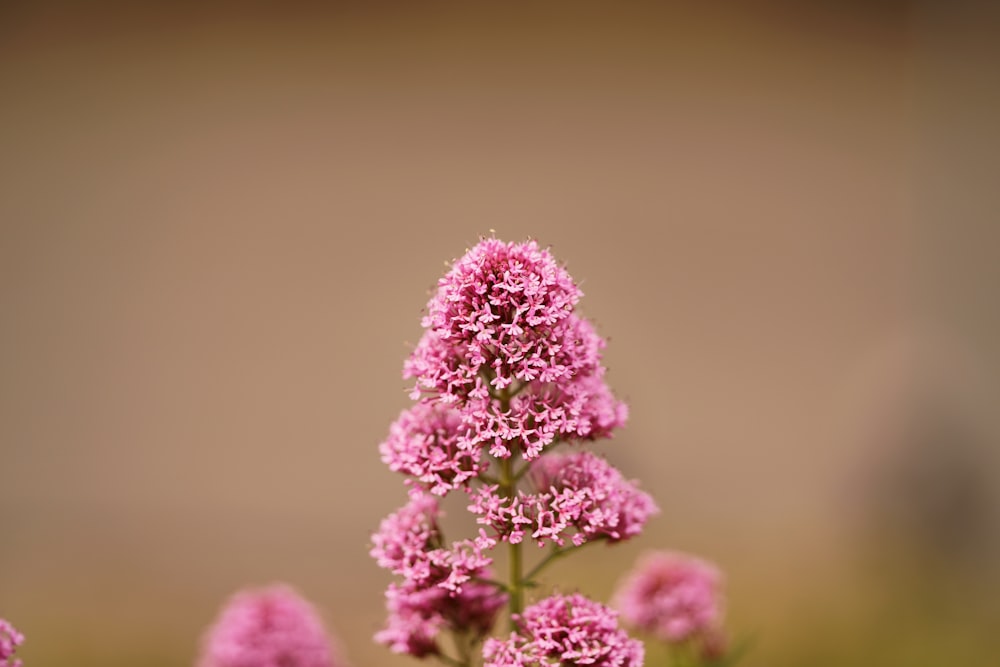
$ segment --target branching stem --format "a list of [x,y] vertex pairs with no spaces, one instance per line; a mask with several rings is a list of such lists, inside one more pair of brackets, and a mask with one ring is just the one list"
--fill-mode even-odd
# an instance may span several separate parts
[[585,542],[578,546],[572,546],[560,548],[556,547],[525,576],[522,585],[533,583],[533,579],[545,569],[548,565],[570,553],[578,551],[587,545],[602,542],[604,539],[596,539]]
[[448,655],[438,651],[435,655],[440,661],[452,667],[467,667],[467,664],[460,661]]

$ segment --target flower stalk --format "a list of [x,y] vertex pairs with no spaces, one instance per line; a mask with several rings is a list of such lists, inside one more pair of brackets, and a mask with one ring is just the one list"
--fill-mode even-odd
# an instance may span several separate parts
[[[371,554],[379,565],[402,578],[386,591],[388,620],[375,639],[395,651],[419,658],[436,657],[448,667],[492,667],[543,664],[642,667],[642,646],[620,628],[614,610],[580,595],[552,595],[526,606],[526,591],[545,568],[589,542],[619,542],[639,535],[647,519],[659,511],[652,499],[602,457],[580,448],[553,454],[557,446],[608,437],[627,420],[627,408],[608,388],[601,359],[605,342],[575,307],[583,294],[563,266],[535,242],[507,243],[488,237],[455,261],[426,306],[423,335],[404,366],[404,376],[415,380],[411,396],[416,403],[395,421],[379,450],[389,469],[406,475],[410,502],[384,520],[372,539]],[[439,497],[461,490],[480,529],[474,538],[447,542],[441,533]],[[506,606],[510,631],[504,640],[490,637],[502,608]],[[552,549],[532,567],[526,568],[525,543]],[[507,574],[499,577],[493,573],[495,550],[506,550]],[[453,642],[443,651],[441,640],[450,636]],[[565,633],[569,641],[552,641]]]
[[[518,542],[510,542],[508,546],[509,570],[509,582],[506,587],[509,594],[509,621],[512,631],[517,630],[514,616],[523,612],[523,590],[524,586],[523,573],[522,544]],[[514,474],[513,454],[500,460],[500,473],[499,488],[502,495],[511,501],[517,496],[517,479]],[[501,414],[506,414],[510,411],[511,392],[505,389],[500,392],[499,401]]]

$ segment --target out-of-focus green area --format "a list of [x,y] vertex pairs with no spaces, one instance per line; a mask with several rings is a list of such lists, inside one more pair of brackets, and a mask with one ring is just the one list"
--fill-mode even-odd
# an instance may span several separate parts
[[[1000,319],[996,173],[998,100],[990,83],[997,62],[992,15],[974,4],[816,3],[551,4],[520,8],[410,4],[207,8],[183,3],[119,4],[6,2],[0,5],[0,612],[28,635],[21,654],[28,667],[152,667],[192,665],[201,633],[232,590],[286,580],[319,606],[354,666],[409,664],[374,644],[387,579],[367,556],[369,533],[406,497],[400,480],[380,463],[376,447],[408,398],[399,374],[430,289],[448,261],[492,228],[504,240],[535,236],[565,262],[587,293],[580,306],[608,339],[609,384],[631,405],[630,425],[598,449],[654,495],[663,511],[639,540],[587,551],[551,570],[551,584],[604,598],[643,549],[676,548],[712,559],[726,572],[730,629],[754,642],[746,667],[988,666],[1000,655],[1000,451],[997,446]],[[471,529],[458,498],[448,500],[452,535]]]

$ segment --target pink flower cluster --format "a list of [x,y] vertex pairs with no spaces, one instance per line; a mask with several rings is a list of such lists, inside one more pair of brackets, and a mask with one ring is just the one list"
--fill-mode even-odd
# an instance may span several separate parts
[[622,477],[621,473],[601,457],[584,450],[567,455],[550,454],[534,461],[528,474],[537,492],[529,493],[520,490],[516,497],[505,497],[497,493],[497,485],[484,486],[473,496],[469,510],[478,517],[477,522],[494,529],[497,539],[517,544],[528,535],[543,547],[549,540],[562,547],[567,537],[575,547],[588,541],[602,538],[612,542],[620,541],[639,534],[649,517],[659,511],[650,496]]
[[698,558],[675,552],[661,551],[644,555],[635,568],[622,582],[615,595],[615,604],[625,621],[665,642],[673,644],[697,639],[709,653],[721,653],[725,641],[722,633],[723,603],[721,593],[721,574],[715,566]]
[[450,548],[443,546],[437,520],[440,510],[436,499],[414,491],[408,504],[383,520],[378,531],[372,537],[373,546],[370,553],[379,566],[403,577],[414,590],[437,587],[454,592],[460,592],[463,584],[475,577],[483,577],[493,561],[483,553],[483,547],[493,546],[490,540],[464,540],[453,544]]
[[439,653],[438,637],[442,630],[455,630],[469,633],[478,638],[485,636],[493,626],[498,612],[505,603],[505,597],[498,594],[493,585],[476,581],[464,584],[459,591],[448,591],[441,588],[416,588],[405,585],[391,584],[386,593],[386,604],[388,612],[387,626],[375,635],[375,640],[389,647],[393,652],[412,655],[419,658]]
[[383,520],[378,531],[372,537],[373,546],[370,553],[379,566],[403,577],[403,584],[391,584],[386,594],[388,618],[386,627],[376,635],[376,640],[395,651],[420,657],[437,652],[437,636],[442,629],[469,631],[481,635],[488,631],[506,598],[493,587],[477,580],[490,578],[492,560],[482,552],[495,544],[483,536],[476,540],[463,540],[445,547],[437,521],[441,513],[436,499],[415,489],[406,505]]
[[198,667],[340,667],[343,663],[337,658],[321,621],[311,605],[289,588],[280,585],[258,590],[251,590],[238,593],[229,600],[204,638]]
[[533,241],[510,244],[487,238],[456,262],[452,270],[440,280],[422,323],[426,331],[404,368],[404,376],[416,379],[413,398],[448,405],[457,411],[465,427],[457,437],[461,449],[476,452],[486,446],[494,458],[506,458],[520,451],[528,461],[539,456],[544,448],[558,438],[581,439],[604,437],[626,420],[627,410],[615,399],[603,381],[604,370],[600,362],[604,342],[589,323],[573,312],[581,293],[567,272]]
[[22,661],[13,656],[17,649],[24,642],[24,636],[14,628],[12,624],[0,617],[0,667],[22,667]]
[[643,663],[644,652],[642,643],[629,637],[618,626],[616,612],[579,594],[566,596],[555,595],[545,599],[526,609],[517,619],[517,630],[506,639],[488,639],[484,647],[485,667],[534,667],[540,665],[591,665],[595,667],[640,667]]
[[[520,565],[513,565],[510,586],[492,582],[490,551],[502,540],[517,548],[527,534],[541,545],[579,545],[589,540],[621,541],[639,533],[648,518],[657,511],[652,499],[601,458],[583,451],[559,457],[546,449],[556,442],[604,438],[627,420],[627,408],[609,390],[600,357],[605,344],[591,324],[574,310],[582,294],[565,269],[534,242],[506,243],[490,238],[468,251],[439,282],[422,321],[425,333],[404,366],[404,377],[415,380],[412,398],[418,402],[397,417],[379,451],[388,468],[405,475],[410,489],[410,502],[384,519],[372,538],[371,555],[379,565],[402,578],[386,590],[387,623],[375,638],[395,651],[419,657],[437,655],[447,662],[460,661],[443,653],[439,638],[444,631],[455,632],[457,651],[467,639],[474,645],[489,633],[510,592],[512,610],[518,611],[526,585]],[[618,630],[614,612],[579,595],[542,601],[518,616],[519,633],[506,642],[488,641],[486,658],[494,665],[576,664],[636,666],[641,664],[641,646]],[[469,496],[469,509],[482,527],[477,538],[448,542],[442,536],[438,498],[458,489]],[[518,483],[533,486],[530,492],[517,488]]]
[[481,370],[489,371],[489,386],[501,391],[516,381],[529,382],[538,379],[543,382],[552,382],[572,377],[577,359],[564,351],[565,326],[582,294],[566,271],[545,251],[534,242],[508,244],[495,239],[485,239],[462,257],[438,283],[438,291],[428,304],[428,312],[421,323],[452,349],[453,368],[438,368],[436,373],[420,377],[419,385],[457,398],[472,391],[482,379]]
[[393,472],[400,472],[413,477],[407,480],[441,497],[452,490],[463,488],[486,467],[478,450],[460,446],[460,437],[464,430],[461,415],[445,406],[419,403],[404,411],[390,427],[389,437],[380,445],[382,460]]

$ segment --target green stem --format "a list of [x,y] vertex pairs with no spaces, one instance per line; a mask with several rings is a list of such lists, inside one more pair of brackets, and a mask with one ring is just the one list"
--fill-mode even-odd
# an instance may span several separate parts
[[531,467],[531,463],[527,463],[522,466],[522,468],[513,475],[513,479],[515,483],[519,481],[529,470]]
[[[509,605],[512,628],[514,623],[512,615],[521,613],[523,609],[523,568],[521,544],[509,543],[509,583],[507,587],[509,594]],[[513,467],[512,457],[500,461],[500,490],[507,498],[514,498],[516,491],[516,482],[513,477],[512,471]]]
[[673,645],[671,651],[672,663],[674,667],[696,667],[701,663],[698,658],[690,641],[687,641],[680,644]]
[[471,667],[471,652],[468,639],[465,633],[454,631],[453,633],[453,637],[457,652],[459,656],[459,662],[466,667]]
[[507,591],[508,587],[505,583],[491,579],[482,577],[472,577],[472,580],[481,583],[493,586],[503,591]]
[[484,483],[491,485],[500,483],[498,479],[484,472],[478,475],[478,479]]
[[[531,463],[529,462],[523,465],[513,476],[513,480],[517,482],[529,472],[531,468]],[[543,449],[543,454],[549,453],[566,441],[557,438]]]
[[448,655],[438,651],[435,655],[439,660],[448,665],[452,667],[466,667],[466,665],[458,660]]
[[[509,543],[509,586],[508,584],[510,621],[512,629],[516,629],[513,616],[522,612],[523,608],[523,566],[521,544]],[[514,475],[514,452],[515,442],[510,442],[511,450],[509,457],[500,460],[499,489],[502,494],[512,502],[516,495],[517,480]],[[505,414],[509,412],[511,399],[511,388],[507,387],[499,392],[500,411]]]
[[511,598],[510,608],[511,614],[520,614],[523,609],[523,602],[522,559],[521,544],[509,544],[510,560],[510,574],[513,585],[510,592]]
[[571,548],[561,549],[555,548],[525,576],[525,581],[530,582],[546,567],[552,562],[563,556],[572,549]]
[[603,538],[593,539],[578,546],[571,546],[563,548],[555,548],[532,569],[528,573],[524,578],[523,584],[532,583],[533,579],[549,565],[553,562],[572,552],[578,551],[588,545],[603,542]]

